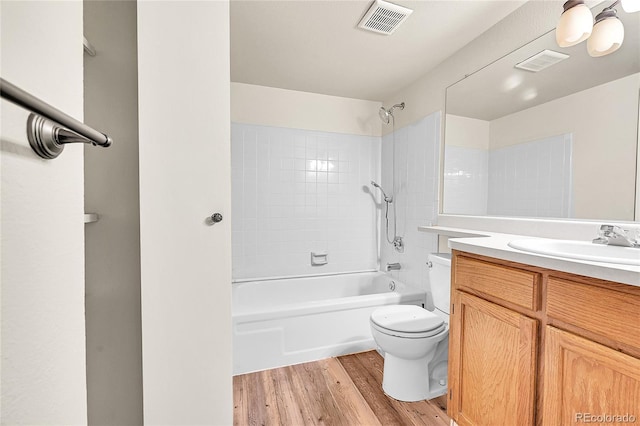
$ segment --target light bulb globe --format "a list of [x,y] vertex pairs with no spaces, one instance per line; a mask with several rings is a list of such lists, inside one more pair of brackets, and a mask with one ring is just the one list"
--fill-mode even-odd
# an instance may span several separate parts
[[587,49],[590,56],[595,57],[600,57],[614,52],[619,49],[623,42],[624,38],[624,27],[622,23],[616,16],[599,20],[595,25],[591,36],[587,42]]
[[624,11],[628,13],[632,13],[640,11],[640,0],[621,0],[621,4]]
[[593,16],[590,9],[582,3],[580,3],[564,11],[560,18],[559,22],[556,28],[556,38],[557,44],[561,47],[567,47],[575,45],[583,41],[589,37],[593,28]]

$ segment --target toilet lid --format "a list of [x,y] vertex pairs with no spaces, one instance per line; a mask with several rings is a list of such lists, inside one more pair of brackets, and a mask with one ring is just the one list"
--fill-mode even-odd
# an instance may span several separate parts
[[423,308],[413,305],[392,305],[376,309],[371,315],[371,321],[378,326],[388,330],[407,333],[422,333],[441,328],[444,322],[442,318],[437,315],[430,312]]

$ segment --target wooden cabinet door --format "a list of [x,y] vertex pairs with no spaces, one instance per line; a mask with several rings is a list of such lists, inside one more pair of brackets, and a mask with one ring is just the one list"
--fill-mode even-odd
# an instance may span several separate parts
[[460,291],[454,291],[450,330],[450,348],[449,373],[450,393],[449,414],[460,426],[471,425],[485,426],[512,425],[526,426],[534,424],[536,364],[537,321],[515,312]]
[[[555,328],[547,326],[545,338],[545,359],[542,424],[550,426],[572,425],[584,423],[599,424],[612,424],[633,423],[640,420],[640,360],[589,340]],[[604,417],[606,416],[628,416],[624,417]]]

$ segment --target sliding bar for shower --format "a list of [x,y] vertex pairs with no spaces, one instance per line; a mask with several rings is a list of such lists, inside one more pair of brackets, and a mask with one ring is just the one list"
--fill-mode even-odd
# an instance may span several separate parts
[[60,154],[67,143],[89,143],[95,146],[109,147],[113,142],[110,137],[90,127],[1,78],[0,79],[0,94],[2,98],[33,112],[29,117],[27,123],[27,135],[31,148],[41,157],[47,159],[54,159]]

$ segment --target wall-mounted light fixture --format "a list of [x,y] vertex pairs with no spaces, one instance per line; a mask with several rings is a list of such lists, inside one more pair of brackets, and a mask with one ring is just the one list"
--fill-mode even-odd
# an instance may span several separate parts
[[603,56],[618,50],[622,44],[624,39],[624,28],[622,23],[617,16],[616,11],[609,8],[607,8],[596,16],[595,23],[592,34],[587,41],[587,49],[590,56],[595,57]]
[[590,56],[595,57],[603,56],[618,50],[624,41],[624,28],[616,13],[615,6],[621,4],[623,9],[628,13],[640,11],[640,0],[617,0],[596,16],[594,25],[591,10],[585,5],[583,0],[568,0],[563,7],[563,11],[556,29],[556,42],[561,47],[574,46],[587,39],[587,49]]
[[630,13],[636,12],[640,11],[640,1],[636,0],[621,0],[621,5],[625,12]]
[[593,16],[590,9],[585,5],[583,0],[569,0],[563,6],[564,10],[560,18],[560,20],[556,28],[556,38],[557,44],[561,47],[567,47],[575,45],[587,39],[591,34],[593,27]]

